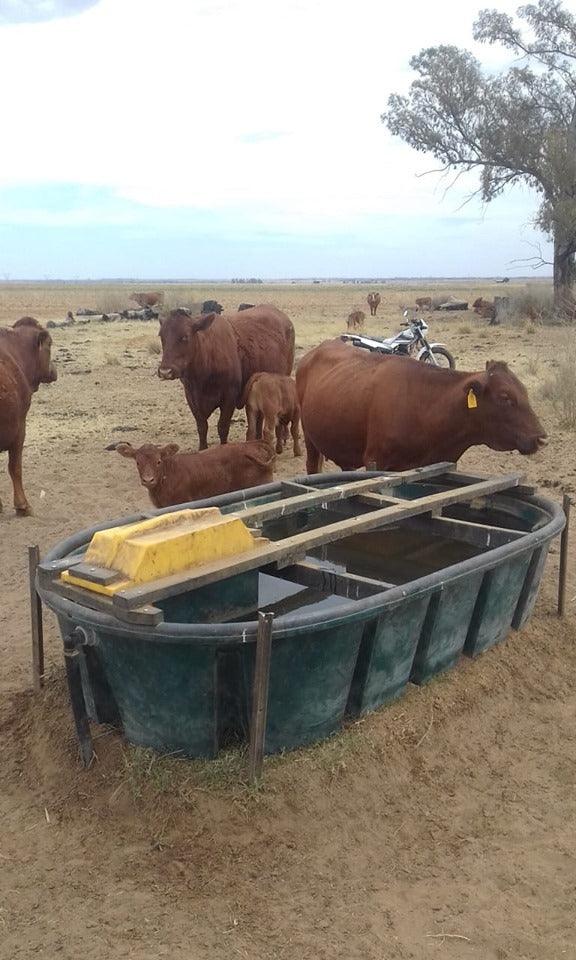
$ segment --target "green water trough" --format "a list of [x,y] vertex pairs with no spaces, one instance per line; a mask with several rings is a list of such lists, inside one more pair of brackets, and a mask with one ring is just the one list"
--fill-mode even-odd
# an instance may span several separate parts
[[[106,597],[62,581],[59,573],[80,563],[95,531],[141,520],[143,515],[125,517],[75,534],[49,551],[36,570],[36,588],[43,602],[56,614],[64,643],[72,704],[79,740],[89,737],[90,722],[117,726],[131,743],[194,758],[213,758],[230,743],[249,741],[259,614],[274,613],[263,752],[275,753],[319,741],[338,730],[347,716],[358,717],[401,696],[410,682],[419,684],[455,666],[463,654],[472,658],[523,626],[533,610],[550,543],[563,529],[565,518],[561,507],[539,496],[516,475],[487,478],[460,474],[451,463],[400,473],[366,471],[305,476],[174,508],[217,506],[224,513],[238,513],[248,527],[269,540],[265,551],[233,558],[213,570],[193,569]],[[149,511],[147,518],[169,511]]]

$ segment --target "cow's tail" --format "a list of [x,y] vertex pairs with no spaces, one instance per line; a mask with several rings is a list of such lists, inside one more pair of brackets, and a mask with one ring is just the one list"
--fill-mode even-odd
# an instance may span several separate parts
[[246,404],[248,397],[250,391],[253,384],[260,376],[260,372],[257,372],[249,378],[240,394],[237,405],[237,409],[242,409]]

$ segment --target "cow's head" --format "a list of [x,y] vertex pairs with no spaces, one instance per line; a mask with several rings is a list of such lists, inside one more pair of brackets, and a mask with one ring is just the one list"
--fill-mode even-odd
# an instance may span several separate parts
[[24,347],[24,364],[28,381],[34,393],[38,388],[40,383],[51,383],[57,380],[57,369],[51,358],[52,339],[49,332],[43,328],[39,322],[33,317],[25,316],[16,321],[13,326]]
[[207,330],[215,320],[216,316],[214,312],[192,318],[187,310],[179,308],[170,312],[160,323],[159,335],[162,343],[163,353],[161,362],[158,368],[158,376],[163,380],[181,379],[193,358],[194,352],[194,341],[199,332]]
[[159,485],[165,478],[167,461],[178,452],[179,446],[173,443],[160,447],[153,444],[145,444],[138,448],[134,448],[130,443],[119,443],[116,447],[116,451],[123,457],[135,459],[141,482],[148,489],[152,489]]
[[500,451],[518,450],[522,455],[534,454],[546,441],[546,433],[530,404],[527,391],[521,382],[508,368],[506,362],[490,360],[486,364],[486,371],[479,376],[472,376],[464,385],[471,426],[477,420],[478,433],[481,438],[476,442],[486,444],[492,449]]

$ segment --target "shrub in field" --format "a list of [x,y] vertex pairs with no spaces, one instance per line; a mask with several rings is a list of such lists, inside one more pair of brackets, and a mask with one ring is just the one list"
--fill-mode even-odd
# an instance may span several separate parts
[[553,302],[553,294],[551,288],[540,289],[527,287],[524,291],[518,291],[510,295],[510,317],[513,322],[527,319],[544,323],[556,322],[558,318]]
[[561,425],[572,429],[576,428],[576,351],[575,347],[570,347],[563,355],[553,373],[541,386],[541,395],[552,402],[554,407],[561,415]]

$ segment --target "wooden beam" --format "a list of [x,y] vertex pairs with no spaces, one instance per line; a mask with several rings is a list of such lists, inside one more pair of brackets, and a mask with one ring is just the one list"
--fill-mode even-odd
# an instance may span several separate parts
[[250,507],[248,501],[238,505],[237,513],[248,526],[260,526],[265,522],[285,515],[295,513],[299,510],[320,507],[324,504],[349,499],[363,493],[377,490],[382,487],[399,485],[406,482],[413,482],[424,477],[434,476],[446,470],[452,464],[441,463],[402,472],[387,474],[378,477],[337,484],[324,488],[316,488],[302,494],[256,506]]
[[411,516],[438,511],[451,504],[469,500],[513,486],[518,480],[517,475],[505,475],[458,489],[448,490],[380,509],[357,517],[345,518],[313,530],[308,530],[282,540],[261,545],[236,557],[205,564],[187,571],[144,584],[118,591],[113,598],[113,605],[119,609],[130,609],[207,585],[240,573],[257,568],[265,564],[276,563],[280,567],[289,566],[316,547],[322,545],[397,522]]

